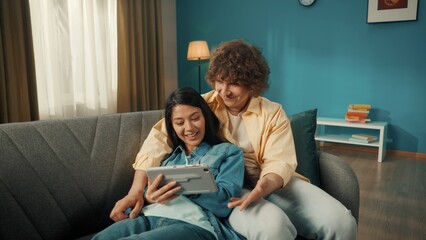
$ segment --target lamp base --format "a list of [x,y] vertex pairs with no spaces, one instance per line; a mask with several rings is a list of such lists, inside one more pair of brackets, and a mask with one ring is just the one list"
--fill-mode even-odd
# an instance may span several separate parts
[[198,62],[198,91],[201,95],[201,59],[199,59]]

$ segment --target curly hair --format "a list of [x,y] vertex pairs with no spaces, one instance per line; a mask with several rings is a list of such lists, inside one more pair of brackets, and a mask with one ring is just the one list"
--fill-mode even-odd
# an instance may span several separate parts
[[212,51],[209,68],[207,74],[206,79],[210,86],[214,89],[215,81],[219,80],[242,86],[249,90],[252,96],[259,96],[270,86],[268,81],[270,70],[268,65],[260,50],[254,46],[246,43],[242,40],[233,40],[231,41],[221,43],[217,48]]

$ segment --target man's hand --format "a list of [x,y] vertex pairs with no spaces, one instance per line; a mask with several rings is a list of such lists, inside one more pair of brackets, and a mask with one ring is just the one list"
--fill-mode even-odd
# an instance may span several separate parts
[[148,188],[145,195],[146,201],[151,204],[154,203],[166,204],[179,196],[175,194],[182,188],[174,181],[170,182],[158,189],[160,183],[163,179],[164,177],[161,173],[160,175],[156,177],[154,181],[148,180]]
[[[145,171],[141,170],[136,170],[134,176],[133,182],[128,194],[123,198],[116,203],[113,209],[110,214],[110,218],[116,222],[128,218],[136,218],[141,211],[144,205],[144,199],[143,195],[145,187],[147,184],[148,178]],[[123,212],[132,207],[132,212],[128,215]]]
[[[116,222],[117,222],[124,219],[131,218],[136,218],[141,211],[141,210],[144,205],[144,201],[143,194],[133,194],[132,196],[129,192],[129,194],[125,196],[125,197],[118,201],[116,203],[113,209],[110,214],[110,218]],[[130,214],[128,215],[125,214],[124,211],[129,208],[133,208]]]
[[282,178],[278,175],[274,173],[270,173],[259,179],[254,189],[247,195],[243,198],[238,198],[232,197],[230,202],[227,204],[228,208],[234,208],[240,205],[240,212],[247,208],[250,204],[267,195],[268,195],[276,190],[281,188],[283,186],[283,182]]

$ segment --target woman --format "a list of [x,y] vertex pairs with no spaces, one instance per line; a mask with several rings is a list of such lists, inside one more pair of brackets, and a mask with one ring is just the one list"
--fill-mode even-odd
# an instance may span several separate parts
[[[302,176],[295,173],[297,162],[290,122],[280,104],[272,102],[260,96],[268,87],[269,68],[259,49],[240,40],[235,40],[220,44],[212,53],[207,78],[208,82],[214,90],[205,94],[204,98],[224,126],[222,130],[223,137],[243,148],[246,173],[246,186],[248,190],[242,199],[232,198],[227,207],[238,209],[233,210],[229,218],[229,222],[234,229],[248,239],[294,239],[297,234],[309,239],[356,239],[357,224],[354,218],[349,211],[339,202],[317,187],[311,184]],[[139,171],[148,167],[159,165],[163,156],[172,150],[167,143],[168,137],[161,120],[152,130],[137,156],[134,166],[135,170],[135,180],[141,176]],[[115,221],[128,217],[134,217],[133,212],[128,216],[121,213],[126,206],[133,206],[137,203],[144,203],[141,195],[134,192],[128,195],[113,209],[111,216]],[[135,192],[139,186],[134,185]]]
[[180,188],[175,181],[159,188],[162,176],[157,177],[148,187],[145,194],[145,199],[150,204],[145,206],[135,219],[128,219],[115,223],[95,236],[94,239],[171,239],[240,239],[237,235],[223,224],[219,219],[226,218],[232,210],[226,206],[232,196],[239,195],[243,184],[244,168],[242,152],[238,147],[222,139],[219,135],[220,125],[219,121],[199,93],[191,88],[184,88],[174,91],[168,98],[165,110],[165,126],[174,150],[161,164],[162,166],[179,165],[192,165],[199,164],[209,166],[218,188],[218,192],[184,196],[175,194]]

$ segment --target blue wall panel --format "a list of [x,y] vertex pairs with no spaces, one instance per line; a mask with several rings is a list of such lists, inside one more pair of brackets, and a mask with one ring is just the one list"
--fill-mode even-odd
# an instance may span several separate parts
[[[419,4],[417,21],[367,24],[367,0],[359,1],[318,0],[313,6],[307,8],[300,5],[297,0],[270,0],[266,1],[248,0],[217,0],[213,1],[199,0],[177,0],[178,61],[178,86],[197,86],[198,72],[197,63],[186,61],[186,53],[189,40],[207,40],[211,49],[217,46],[220,42],[235,39],[243,39],[261,48],[270,65],[271,71],[270,79],[271,85],[265,96],[282,104],[289,115],[312,108],[318,108],[318,117],[344,117],[347,105],[353,103],[369,103],[374,107],[370,114],[373,120],[390,122],[389,136],[392,140],[387,147],[395,150],[426,153],[426,5]],[[203,77],[209,64],[205,60],[202,64]],[[203,79],[202,86],[203,91],[209,91],[209,87]]]

